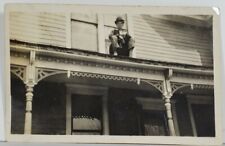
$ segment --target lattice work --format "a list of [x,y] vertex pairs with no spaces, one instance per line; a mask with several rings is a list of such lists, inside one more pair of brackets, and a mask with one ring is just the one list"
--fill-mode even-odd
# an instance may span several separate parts
[[141,82],[144,82],[151,85],[161,92],[162,94],[163,92],[163,81],[157,80],[151,80],[141,79]]
[[183,83],[171,82],[171,85],[172,93],[174,93],[178,90],[182,88],[190,86],[191,88],[191,84],[185,83]]
[[108,80],[123,81],[132,82],[136,82],[137,80],[136,78],[126,77],[121,76],[117,76],[102,74],[98,74],[83,72],[78,72],[72,71],[71,74],[71,76],[84,77],[89,78],[104,79]]
[[51,69],[37,68],[36,71],[37,72],[36,77],[36,81],[38,82],[47,77],[51,76],[52,75],[66,73],[66,71],[58,70]]
[[212,85],[202,84],[198,84],[184,83],[171,82],[172,93],[174,93],[178,90],[185,87],[189,87],[195,89],[212,89],[215,87]]
[[23,81],[25,81],[26,67],[24,66],[15,65],[11,65],[10,67],[10,71],[19,78]]
[[210,85],[200,84],[194,84],[193,86],[194,90],[195,88],[200,89],[214,89],[214,85]]

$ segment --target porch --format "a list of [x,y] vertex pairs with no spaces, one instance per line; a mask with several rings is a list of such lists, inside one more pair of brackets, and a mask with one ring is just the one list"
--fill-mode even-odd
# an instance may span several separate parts
[[[31,134],[62,135],[69,135],[73,134],[77,135],[132,135],[167,136],[171,135],[175,136],[215,136],[214,117],[214,106],[213,102],[214,98],[213,88],[209,88],[206,86],[185,86],[175,91],[169,101],[170,102],[166,102],[161,91],[151,84],[145,82],[134,80],[123,81],[119,80],[101,79],[89,76],[79,76],[72,74],[69,76],[65,73],[50,76],[43,79],[34,87],[32,105],[32,113]],[[24,96],[26,92],[25,86],[19,78],[12,74],[12,123],[11,132],[14,134],[23,134],[26,124],[24,120],[25,108]]]

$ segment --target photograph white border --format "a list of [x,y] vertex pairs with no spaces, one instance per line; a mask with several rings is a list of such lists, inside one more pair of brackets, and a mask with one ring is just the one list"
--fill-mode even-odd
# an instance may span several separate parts
[[[74,5],[52,4],[7,4],[5,8],[5,39],[6,41],[5,45],[6,51],[6,67],[5,71],[6,83],[6,87],[7,87],[5,100],[6,102],[6,120],[5,124],[6,128],[6,140],[16,142],[49,142],[84,143],[122,143],[145,144],[174,144],[197,145],[222,145],[222,79],[222,72],[221,70],[222,58],[220,26],[220,22],[218,12],[218,8],[211,7],[168,7],[132,6],[108,6],[86,5]],[[89,136],[67,135],[27,135],[11,134],[11,110],[10,77],[10,59],[9,36],[9,12],[13,11],[34,12],[60,12],[64,13],[69,12],[80,12],[82,9],[82,12],[91,11],[109,13],[118,12],[125,13],[142,14],[161,15],[165,14],[169,15],[213,15],[213,42],[214,76],[214,81],[215,113],[215,122],[216,136],[208,138],[209,137],[186,137],[164,136]]]

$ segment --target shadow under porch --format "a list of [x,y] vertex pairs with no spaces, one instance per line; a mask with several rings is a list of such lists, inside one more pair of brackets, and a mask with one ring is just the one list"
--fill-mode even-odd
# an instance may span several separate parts
[[[76,85],[93,88],[102,88],[107,89],[107,111],[108,121],[103,119],[103,114],[104,110],[97,110],[100,116],[98,117],[101,122],[100,134],[104,134],[105,125],[104,122],[108,122],[108,135],[169,135],[169,132],[164,102],[162,98],[162,94],[151,85],[143,83],[139,85],[135,82],[128,82],[105,80],[77,77],[68,78],[65,74],[60,74],[58,75],[54,75],[44,79],[34,87],[33,107],[32,114],[33,115],[32,122],[32,134],[44,134],[61,135],[68,134],[67,117],[67,101],[68,85],[76,87]],[[197,136],[193,131],[193,121],[191,121],[186,95],[189,94],[200,93],[195,90],[188,89],[183,89],[176,93],[171,100],[174,125],[177,136]],[[24,124],[25,102],[25,88],[23,82],[14,76],[12,75],[11,83],[12,101],[12,123],[11,132],[14,134],[23,134]],[[73,130],[73,116],[73,112],[71,111],[70,127],[71,135]],[[203,90],[200,94],[213,96],[213,91],[206,92]],[[84,95],[92,96],[92,91],[88,90]],[[96,109],[105,107],[103,105],[89,108]],[[90,111],[87,115],[88,116],[96,115]],[[71,98],[81,94],[72,94]],[[82,108],[84,102],[79,102],[83,104],[79,106]],[[80,90],[75,88],[71,90]],[[92,105],[89,102],[87,106]],[[83,113],[88,111],[82,111]]]

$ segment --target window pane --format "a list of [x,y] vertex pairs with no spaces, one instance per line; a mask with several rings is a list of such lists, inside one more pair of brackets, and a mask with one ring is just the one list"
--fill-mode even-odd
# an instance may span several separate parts
[[96,25],[88,23],[76,21],[72,21],[72,48],[77,48],[77,49],[93,51],[97,51],[97,29]]
[[166,124],[164,114],[163,112],[149,111],[145,111],[143,115],[144,129],[144,135],[160,136],[164,136],[168,135],[166,128]]
[[81,135],[85,134],[86,135],[97,135],[101,134],[102,126],[102,121],[101,123],[102,117],[102,106],[101,97],[99,96],[85,95],[81,95],[75,94],[73,95],[72,96],[72,134]]

